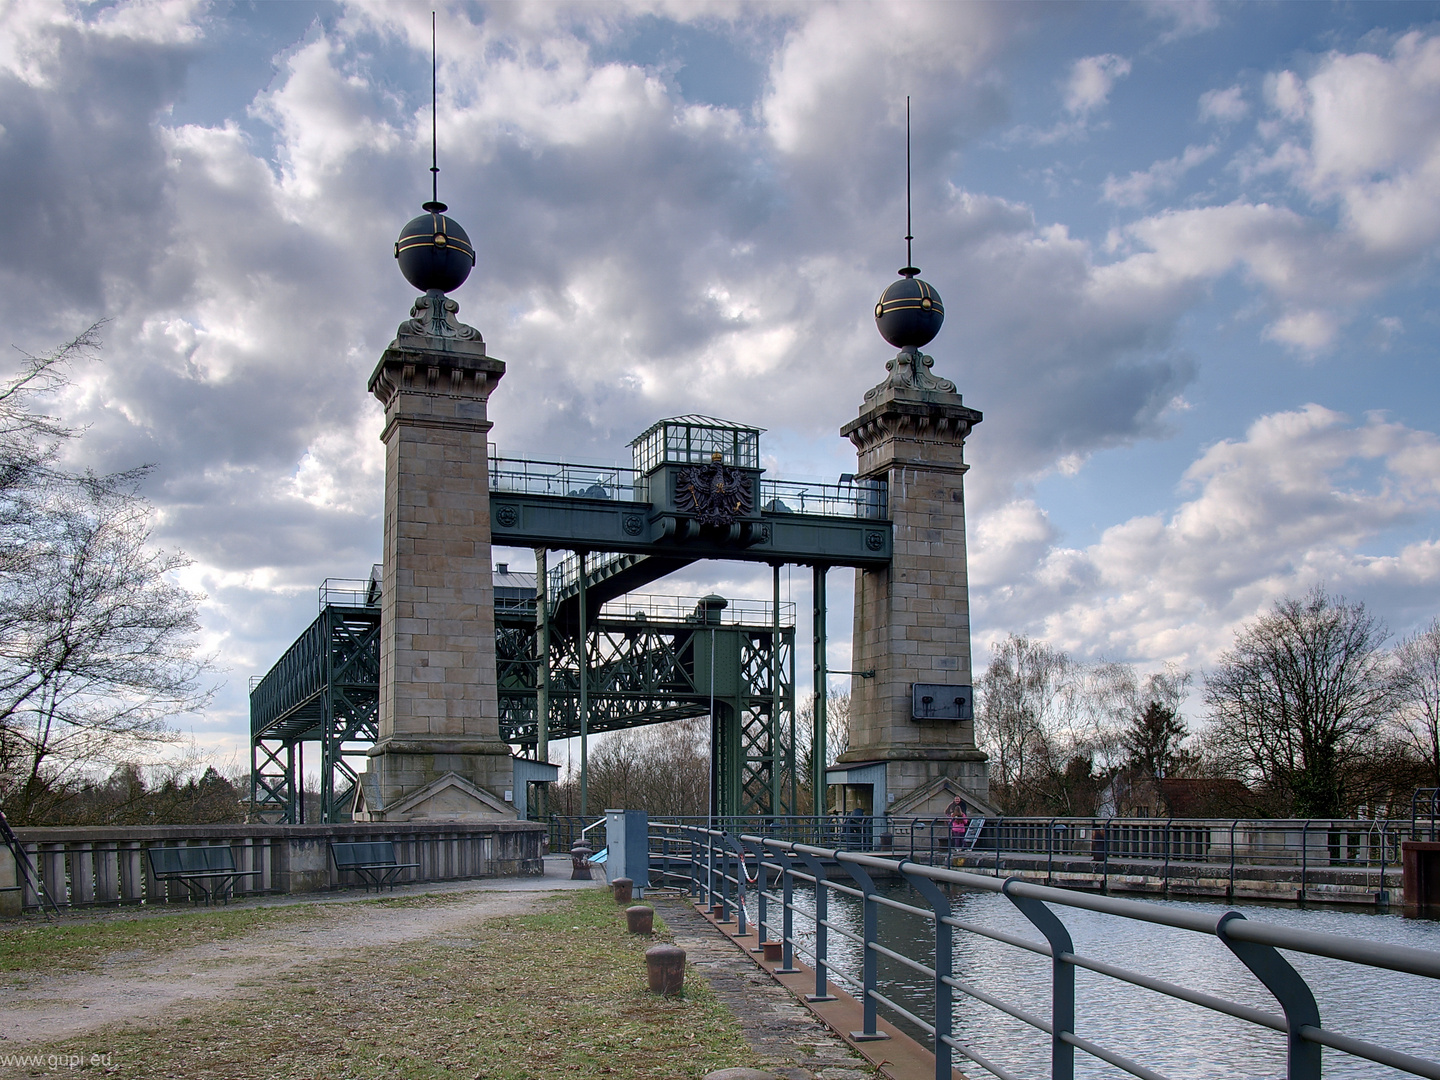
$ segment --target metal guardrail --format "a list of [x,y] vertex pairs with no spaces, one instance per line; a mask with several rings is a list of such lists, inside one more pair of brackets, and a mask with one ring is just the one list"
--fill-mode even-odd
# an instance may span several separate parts
[[[1076,1033],[1075,969],[1079,968],[1280,1033],[1286,1038],[1288,1080],[1319,1080],[1323,1046],[1412,1075],[1440,1079],[1440,1064],[1325,1028],[1310,987],[1278,949],[1440,980],[1440,953],[1251,921],[1233,910],[1216,918],[1201,912],[1062,889],[753,835],[734,836],[718,829],[663,824],[657,829],[670,849],[689,841],[689,892],[720,908],[721,919],[737,918],[739,934],[747,932],[746,891],[754,890],[761,939],[782,944],[781,973],[794,973],[797,953],[813,963],[816,1000],[829,1000],[831,979],[855,988],[865,1016],[859,1038],[882,1037],[876,1027],[879,1008],[920,1028],[931,1041],[937,1080],[949,1080],[956,1053],[1003,1080],[1014,1080],[1015,1073],[954,1036],[954,995],[958,992],[1029,1026],[1049,1038],[1051,1080],[1074,1080],[1076,1049],[1144,1080],[1166,1080],[1162,1073]],[[1106,959],[1077,954],[1062,916],[1065,909],[1082,910],[1213,937],[1231,952],[1277,1000],[1281,1012],[1267,1011],[1128,969]],[[1048,1017],[1002,999],[1006,986],[979,986],[956,972],[956,931],[1050,958],[1052,970]],[[947,886],[1003,894],[1044,938],[1032,940],[954,917]],[[934,962],[900,953],[879,941],[877,912],[880,905],[929,922],[934,928]],[[882,955],[931,980],[934,1024],[879,991],[877,960]],[[833,892],[856,898],[863,907],[862,932],[856,935],[828,918],[828,897]],[[830,964],[828,945],[832,931],[854,941],[862,950],[861,971],[839,971]],[[926,902],[923,908],[896,900],[877,891],[872,873],[901,875]],[[797,880],[815,888],[812,910],[794,901]],[[804,945],[796,932],[796,918],[813,927],[813,947]],[[858,888],[831,880],[828,863],[842,868]],[[778,928],[771,907],[781,907]],[[1240,1062],[1235,1076],[1250,1071]]]
[[762,509],[774,513],[793,513],[883,520],[888,517],[888,489],[885,481],[852,479],[837,483],[773,480],[762,478],[760,482],[760,505]]
[[492,453],[489,462],[489,484],[491,492],[496,492],[633,501],[645,501],[643,480],[634,468],[523,459],[504,458]]
[[[1356,819],[1014,818],[987,818],[972,845],[963,852],[966,868],[999,875],[1024,874],[1052,885],[1091,880],[1102,889],[1113,883],[1137,892],[1187,890],[1195,895],[1254,896],[1272,899],[1318,899],[1386,905],[1394,899],[1401,872],[1401,841],[1424,838],[1424,827],[1414,831],[1404,819]],[[665,821],[718,828],[734,834],[752,832],[797,842],[872,852],[948,866],[959,853],[951,848],[950,820],[945,817],[869,816],[858,819],[830,816],[703,818],[665,817]]]
[[[634,468],[500,457],[492,454],[489,461],[489,483],[491,492],[641,502],[650,502],[646,478]],[[888,488],[884,481],[848,477],[837,482],[772,479],[760,477],[758,507],[768,512],[885,520],[888,516]]]

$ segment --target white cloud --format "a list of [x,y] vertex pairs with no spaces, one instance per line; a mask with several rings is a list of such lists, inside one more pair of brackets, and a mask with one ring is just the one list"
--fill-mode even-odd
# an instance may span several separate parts
[[1099,541],[1082,550],[1060,546],[1032,503],[1013,503],[977,526],[976,605],[986,624],[1037,633],[1059,646],[1086,654],[1150,662],[1207,663],[1228,644],[1234,628],[1287,593],[1296,594],[1316,584],[1413,617],[1440,606],[1440,560],[1434,540],[1394,543],[1395,530],[1440,510],[1440,437],[1371,415],[1359,423],[1319,405],[1265,416],[1251,424],[1243,439],[1221,441],[1204,452],[1185,472],[1182,485],[1194,495],[1168,512],[1136,517],[1105,530]]
[[1064,89],[1064,108],[1074,116],[1085,116],[1106,105],[1115,82],[1131,72],[1131,61],[1116,54],[1108,53],[1081,58],[1072,64]]
[[1216,121],[1224,123],[1232,123],[1242,119],[1249,114],[1250,109],[1239,84],[1228,88],[1208,91],[1200,95],[1198,114],[1201,121]]
[[[1104,550],[1065,551],[1044,509],[1015,492],[1036,476],[1077,469],[1099,451],[1161,434],[1198,367],[1178,331],[1216,279],[1232,272],[1269,303],[1267,333],[1313,351],[1336,334],[1355,305],[1414,261],[1369,258],[1357,223],[1363,203],[1350,190],[1422,202],[1426,155],[1405,157],[1391,142],[1312,154],[1326,96],[1295,77],[1291,119],[1274,112],[1264,174],[1293,181],[1296,207],[1276,197],[1174,211],[1166,208],[1116,231],[1102,262],[1085,236],[1018,200],[959,186],[978,139],[1003,125],[1011,107],[1002,65],[1024,35],[1005,6],[919,4],[766,8],[756,54],[769,66],[747,107],[715,108],[686,102],[662,69],[625,58],[635,8],[547,4],[460,9],[441,41],[441,195],[470,232],[480,264],[458,295],[462,317],[511,365],[492,402],[495,440],[506,454],[611,460],[655,417],[699,408],[771,428],[781,471],[836,475],[854,455],[835,431],[878,380],[890,350],[875,335],[869,311],[904,254],[903,98],[915,96],[916,258],[947,301],[947,328],[929,350],[985,416],[967,450],[977,513],[973,564],[993,592],[1006,582],[1003,610],[1045,625],[1044,610],[1059,612],[1068,634],[1081,624],[1069,597],[1104,596],[1109,551],[1174,550],[1171,524],[1159,517],[1106,540]],[[13,5],[0,16],[0,306],[23,344],[41,348],[100,314],[110,316],[105,363],[85,372],[69,405],[77,422],[89,423],[82,462],[102,469],[156,460],[162,539],[195,556],[193,580],[208,592],[206,628],[238,672],[227,709],[243,714],[243,674],[265,668],[313,614],[313,586],[326,575],[363,574],[379,552],[379,410],[363,386],[412,294],[394,269],[391,242],[428,192],[428,86],[408,84],[429,53],[428,14],[407,4],[351,7],[275,57],[274,79],[228,122],[176,124],[169,119],[178,100],[209,87],[182,32],[156,19],[209,29],[180,10],[118,6],[86,24],[61,5]],[[1130,62],[1111,52],[1070,67],[1063,127],[1081,133],[1095,121]],[[1179,188],[1186,172],[1208,157],[1207,146],[1110,182],[1112,200],[1135,205]],[[1423,441],[1386,459],[1392,484],[1422,489],[1428,451]],[[1424,96],[1420,43],[1379,62]],[[1437,554],[1421,544],[1376,579],[1418,574]],[[755,8],[705,8],[705,19],[743,21],[753,31]],[[1337,199],[1359,208],[1336,227],[1318,216]],[[1340,56],[1323,59],[1309,80],[1350,71]],[[1374,175],[1341,164],[1368,156],[1391,163]],[[1244,102],[1216,91],[1214,118]]]
[[1217,144],[1187,146],[1180,156],[1153,163],[1147,170],[1131,172],[1126,178],[1107,177],[1103,185],[1103,196],[1107,201],[1124,206],[1137,206],[1146,204],[1159,193],[1171,191],[1190,170],[1213,157],[1218,150]]

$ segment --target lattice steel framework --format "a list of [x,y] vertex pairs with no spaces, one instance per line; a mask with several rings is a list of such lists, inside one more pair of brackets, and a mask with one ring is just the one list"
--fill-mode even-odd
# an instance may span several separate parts
[[320,821],[349,821],[357,774],[345,757],[362,754],[377,738],[380,610],[377,605],[326,605],[311,625],[251,691],[252,753],[252,798],[259,819],[274,823],[298,823],[304,815],[301,800],[304,743],[320,743]]
[[[712,714],[715,786],[721,813],[758,815],[794,813],[794,627],[722,625],[600,617],[588,630],[590,733],[597,733]],[[252,797],[262,821],[298,823],[304,743],[319,742],[322,822],[348,821],[357,775],[344,758],[363,753],[377,736],[380,607],[328,605],[252,691]],[[496,601],[497,674],[502,738],[524,752],[533,752],[537,742],[537,685],[540,666],[534,601]],[[549,735],[556,740],[579,736],[580,663],[575,635],[554,638],[550,666]]]
[[[712,715],[713,769],[720,813],[765,815],[794,813],[794,627],[711,625],[600,616],[587,630],[589,734]],[[502,738],[531,752],[537,743],[536,683],[541,664],[535,646],[533,606],[528,636],[517,618],[507,627],[497,606],[497,646]],[[581,665],[576,635],[551,638],[548,731],[551,740],[579,737]]]

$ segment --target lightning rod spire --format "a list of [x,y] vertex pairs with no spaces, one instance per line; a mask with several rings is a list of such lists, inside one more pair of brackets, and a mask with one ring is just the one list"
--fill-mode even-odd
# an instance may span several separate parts
[[913,234],[911,218],[911,98],[907,94],[906,103],[906,192],[907,230],[905,238],[907,246],[906,269],[900,272],[905,275],[908,271],[915,274],[920,272],[914,268],[912,249]]
[[436,13],[432,9],[432,165],[430,169],[432,176],[432,199],[430,204],[426,204],[423,208],[435,212],[443,212],[447,207],[438,200],[438,58],[436,42]]

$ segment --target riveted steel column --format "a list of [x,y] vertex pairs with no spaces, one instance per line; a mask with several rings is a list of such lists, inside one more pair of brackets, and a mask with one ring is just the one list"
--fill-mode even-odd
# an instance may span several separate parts
[[578,552],[578,606],[579,616],[577,648],[579,672],[579,719],[581,764],[580,787],[581,791],[580,810],[582,818],[588,818],[588,755],[589,661],[588,636],[587,557],[584,552]]
[[812,735],[812,781],[813,810],[817,823],[817,843],[821,841],[819,826],[827,810],[826,769],[827,746],[828,682],[826,662],[827,637],[826,626],[826,567],[813,566],[812,615],[813,638],[812,645],[813,726]]
[[815,878],[815,918],[816,922],[815,943],[815,994],[805,996],[809,1001],[818,1002],[835,1000],[835,996],[828,993],[827,961],[828,953],[828,888],[826,884],[826,870],[819,859],[805,852],[797,852]]
[[947,1040],[953,1036],[953,989],[947,980],[953,976],[953,927],[945,921],[953,912],[947,895],[932,879],[906,871],[902,861],[901,871],[912,887],[930,904],[935,914],[935,954],[933,995],[935,1004],[935,1030],[933,1044],[936,1080],[952,1080],[953,1051]]
[[[548,551],[542,547],[534,550],[536,565],[536,625],[537,641],[536,704],[536,759],[542,763],[548,763],[550,684],[550,652],[551,648],[548,597]],[[544,821],[548,816],[548,785],[542,784],[537,786],[540,793],[538,797],[537,818]]]
[[1319,1028],[1321,1024],[1318,1008],[1312,993],[1302,977],[1274,947],[1258,943],[1234,940],[1225,931],[1230,922],[1245,919],[1239,912],[1226,912],[1216,925],[1216,935],[1266,987],[1281,1005],[1287,1022],[1287,1080],[1318,1080],[1321,1076],[1321,1045],[1301,1038],[1301,1030],[1307,1026]]
[[[793,813],[793,797],[789,808],[785,807],[782,798],[782,788],[785,773],[792,770],[786,767],[786,754],[782,747],[781,716],[782,697],[781,673],[780,565],[776,563],[773,567],[771,657],[770,745],[771,759],[771,792],[770,813],[777,816],[788,811]],[[793,755],[793,738],[788,749]]]
[[1050,946],[1052,961],[1052,1015],[1051,1020],[1052,1080],[1074,1080],[1074,1047],[1062,1037],[1074,1033],[1075,1007],[1075,989],[1074,966],[1069,958],[1073,951],[1073,945],[1068,931],[1051,909],[1039,900],[1016,895],[1012,890],[1022,882],[1012,877],[1004,883],[1003,892],[1019,910],[1046,938]]

